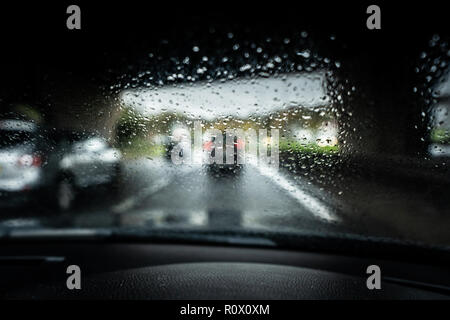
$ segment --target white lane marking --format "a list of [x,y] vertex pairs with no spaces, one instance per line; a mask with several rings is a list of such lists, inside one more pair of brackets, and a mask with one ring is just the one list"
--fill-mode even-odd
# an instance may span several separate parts
[[[337,216],[333,214],[327,206],[321,201],[311,195],[300,189],[282,175],[275,169],[263,164],[251,165],[253,167],[262,175],[268,178],[286,192],[299,203],[310,211],[313,215],[330,222],[336,222],[340,220]],[[183,168],[182,172],[178,172],[176,174],[167,167],[165,171],[167,175],[155,181],[149,186],[141,190],[138,195],[129,197],[113,207],[112,211],[116,213],[122,213],[128,211],[134,207],[147,197],[171,184],[176,176],[182,174],[189,173],[199,168],[195,166],[187,166],[187,168]]]
[[159,179],[150,186],[141,190],[138,195],[127,198],[120,203],[112,207],[112,211],[115,213],[122,213],[131,209],[137,205],[142,200],[156,192],[164,188],[169,185],[173,181],[173,177],[168,177]]
[[290,183],[287,179],[277,172],[277,170],[266,165],[257,164],[259,165],[254,166],[258,171],[259,173],[268,178],[281,188],[287,192],[292,197],[303,206],[309,210],[312,214],[322,219],[326,220],[330,222],[334,222],[339,221],[338,217],[331,213],[331,211],[319,200],[300,189],[291,182]]
[[140,190],[138,194],[129,197],[125,199],[121,202],[115,205],[111,208],[112,212],[119,214],[126,212],[135,207],[140,203],[146,198],[166,187],[170,185],[175,179],[178,176],[186,174],[198,169],[199,166],[180,166],[172,167],[165,163],[161,161],[158,165],[159,165],[159,170],[162,177],[154,181],[147,181],[152,184]]

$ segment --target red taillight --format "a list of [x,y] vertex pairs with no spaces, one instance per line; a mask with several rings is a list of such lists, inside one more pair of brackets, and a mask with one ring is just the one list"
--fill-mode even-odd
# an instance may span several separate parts
[[212,151],[213,142],[211,141],[209,141],[203,144],[203,149],[206,151]]
[[42,160],[41,156],[36,155],[34,156],[33,157],[33,163],[32,165],[36,167],[40,167],[42,164]]
[[38,155],[33,155],[25,154],[19,158],[18,163],[20,166],[29,167],[38,167],[42,165],[42,160],[40,156]]
[[240,139],[239,138],[235,144],[238,150],[243,149],[244,147],[244,141]]

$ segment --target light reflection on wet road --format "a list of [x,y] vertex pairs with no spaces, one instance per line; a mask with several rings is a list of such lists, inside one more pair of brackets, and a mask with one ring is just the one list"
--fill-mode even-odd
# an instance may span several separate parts
[[[135,224],[140,222],[152,225],[203,226],[223,228],[231,228],[242,227],[250,229],[257,228],[279,228],[296,230],[301,229],[317,230],[334,224],[339,220],[323,202],[309,193],[307,188],[312,189],[311,185],[299,185],[298,181],[289,181],[280,171],[265,167],[245,166],[237,173],[224,174],[211,171],[206,167],[198,166],[176,166],[160,161],[143,161],[127,172],[132,186],[140,188],[113,208],[116,214],[120,214],[122,224]],[[145,176],[152,172],[152,176]]]
[[28,226],[50,225],[54,226],[67,224],[78,227],[118,226],[177,227],[187,227],[265,229],[289,230],[296,231],[300,229],[320,231],[339,226],[339,219],[321,200],[310,192],[314,187],[306,184],[302,185],[298,181],[291,181],[279,171],[270,168],[247,165],[236,173],[224,174],[209,170],[207,166],[174,165],[162,158],[133,160],[125,163],[119,197],[110,197],[107,191],[102,195],[91,194],[71,213],[67,213],[60,216],[46,216],[36,219],[32,213],[21,212],[11,219],[3,221],[3,225]]
[[[78,227],[82,228],[113,227],[185,228],[223,230],[235,229],[284,232],[312,233],[325,235],[329,233],[347,233],[383,236],[403,236],[431,241],[447,242],[448,233],[443,222],[441,229],[434,227],[435,233],[427,233],[423,223],[434,225],[443,218],[438,207],[430,207],[426,195],[385,185],[375,184],[370,181],[346,180],[348,185],[347,192],[340,194],[342,184],[335,190],[326,190],[315,185],[300,175],[289,174],[281,168],[277,170],[261,166],[245,165],[237,174],[218,174],[204,166],[174,165],[165,159],[155,158],[145,158],[137,160],[128,160],[124,166],[119,195],[113,195],[107,189],[102,192],[89,192],[72,212],[61,214],[45,212],[35,207],[20,209],[10,213],[3,211],[0,226],[29,228],[40,227]],[[422,214],[411,215],[411,206]]]

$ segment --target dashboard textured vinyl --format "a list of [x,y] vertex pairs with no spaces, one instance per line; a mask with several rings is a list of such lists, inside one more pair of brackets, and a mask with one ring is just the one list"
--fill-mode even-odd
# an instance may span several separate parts
[[[393,262],[311,253],[266,249],[192,245],[139,244],[89,244],[51,245],[37,244],[33,246],[14,245],[2,248],[3,256],[16,257],[13,263],[6,259],[0,260],[0,297],[12,299],[86,299],[251,299],[449,299],[449,295],[424,288],[383,281],[381,290],[367,290],[365,268],[370,263],[379,263],[386,276],[398,276],[401,270],[409,270],[410,274],[425,274],[425,270],[438,274],[447,270],[428,266],[400,264]],[[66,286],[66,267],[71,264],[78,264],[82,271],[82,290],[68,290]],[[54,258],[40,260],[36,257],[45,257],[50,255]]]

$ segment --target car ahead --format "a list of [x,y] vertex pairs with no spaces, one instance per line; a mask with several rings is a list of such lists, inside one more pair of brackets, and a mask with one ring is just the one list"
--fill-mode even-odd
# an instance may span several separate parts
[[[216,143],[216,137],[214,136],[210,137],[207,141],[203,143],[203,149],[205,157],[208,157],[205,160],[209,172],[215,175],[231,175],[240,174],[244,162],[239,160],[240,153],[245,147],[244,142],[236,136],[233,137],[233,143],[227,143],[227,137],[225,133],[222,136],[223,141]],[[229,160],[227,157],[228,148],[233,148],[232,153],[232,157],[228,156]],[[211,161],[211,159],[215,159],[215,161]],[[222,156],[222,161],[219,160]]]
[[176,127],[172,128],[170,136],[167,137],[166,146],[166,156],[167,160],[171,161],[176,164],[176,158],[181,160],[179,161],[186,161],[186,158],[190,157],[185,153],[192,148],[189,148],[190,140],[190,133],[188,129],[184,127]]
[[120,174],[120,163],[121,155],[119,151],[111,147],[103,138],[98,135],[56,130],[42,129],[32,122],[21,120],[8,119],[0,121],[0,207],[14,207],[36,203],[63,211],[70,210],[80,190],[98,185],[117,185]]

